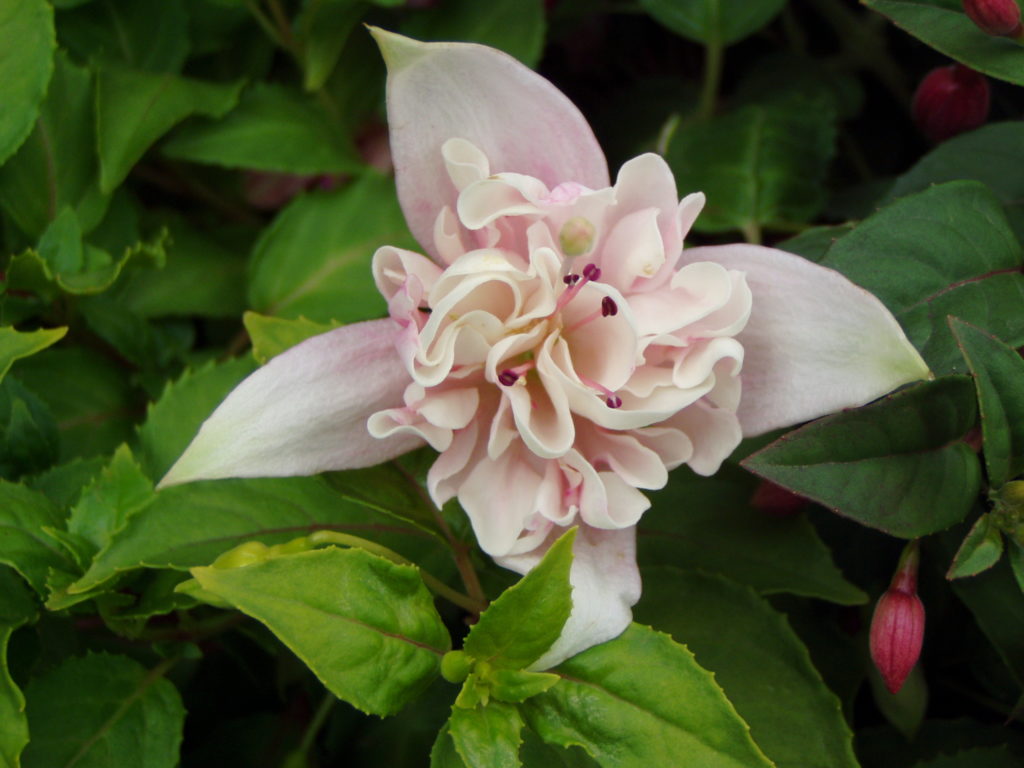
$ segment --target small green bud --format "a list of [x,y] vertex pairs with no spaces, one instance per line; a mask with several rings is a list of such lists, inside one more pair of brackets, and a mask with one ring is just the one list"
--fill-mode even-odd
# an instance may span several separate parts
[[581,217],[574,217],[565,222],[561,230],[559,237],[562,250],[566,256],[574,257],[587,253],[593,246],[595,235],[595,227],[588,219]]
[[266,560],[270,551],[268,547],[259,541],[248,541],[222,554],[212,563],[212,567],[220,569],[229,569],[247,566]]
[[270,547],[266,558],[277,557],[283,555],[298,553],[307,551],[312,548],[309,537],[300,537],[290,541]]
[[464,651],[458,650],[447,652],[442,658],[441,663],[441,674],[448,681],[455,684],[462,683],[468,677],[473,666],[474,660],[467,654]]

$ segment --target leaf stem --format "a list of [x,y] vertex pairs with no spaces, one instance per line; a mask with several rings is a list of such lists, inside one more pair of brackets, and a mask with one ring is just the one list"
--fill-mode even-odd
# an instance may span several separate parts
[[445,519],[441,511],[411,474],[398,463],[394,462],[398,470],[404,475],[432,513],[438,528],[446,539],[452,552],[453,558],[469,597],[480,607],[471,611],[477,615],[487,604],[487,600],[474,567],[470,559],[470,549],[466,544],[456,537]]
[[337,700],[333,693],[328,690],[309,723],[304,733],[297,751],[304,759],[307,756],[312,746],[314,739],[324,724],[333,707]]
[[417,568],[425,584],[432,592],[477,615],[486,607],[486,603],[471,596],[465,595],[453,589],[418,565],[392,550],[375,542],[352,535],[330,530],[319,530],[309,536],[310,544],[331,543],[363,549],[400,565],[407,565]]
[[698,116],[702,119],[708,119],[714,115],[716,107],[721,79],[724,57],[724,44],[716,37],[705,44],[705,61],[703,85],[698,110]]

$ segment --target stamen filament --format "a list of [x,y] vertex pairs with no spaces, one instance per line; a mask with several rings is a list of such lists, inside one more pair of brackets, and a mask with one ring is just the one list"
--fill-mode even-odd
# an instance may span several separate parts
[[511,386],[515,384],[521,376],[536,366],[533,361],[529,361],[518,366],[504,369],[498,374],[498,382],[504,386]]
[[605,397],[605,403],[609,408],[614,409],[621,407],[623,400],[611,390],[592,380],[579,376],[580,380],[583,384],[592,389],[596,390]]

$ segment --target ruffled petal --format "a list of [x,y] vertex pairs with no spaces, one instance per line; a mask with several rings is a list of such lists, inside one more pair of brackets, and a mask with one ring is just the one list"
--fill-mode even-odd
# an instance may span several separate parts
[[[632,620],[631,608],[640,597],[641,583],[635,555],[635,528],[603,530],[582,526],[577,533],[573,548],[574,558],[570,573],[573,605],[572,610],[559,638],[545,654],[530,666],[535,670],[548,669],[593,646],[615,638],[627,628]],[[554,529],[543,545],[528,553],[495,558],[500,565],[524,574],[537,565],[550,546],[564,530]]]
[[455,211],[457,191],[448,175],[441,148],[451,138],[464,138],[480,149],[489,161],[491,173],[512,172],[536,177],[550,188],[571,180],[596,190],[610,185],[605,158],[588,124],[576,107],[549,82],[505,53],[481,45],[457,43],[421,43],[381,29],[371,28],[388,66],[387,100],[391,147],[399,198],[412,233],[432,256],[437,257],[433,236],[436,217],[445,205]]
[[744,436],[752,436],[869,402],[906,383],[929,377],[931,372],[890,312],[878,299],[837,272],[780,250],[741,244],[684,249],[683,256],[688,262],[713,261],[731,269],[744,271],[754,300],[749,322],[737,337],[743,346],[742,395],[738,413]]
[[274,358],[239,384],[202,426],[196,437],[160,483],[161,487],[203,479],[308,475],[324,471],[372,466],[395,457],[423,443],[417,436],[404,434],[379,441],[366,430],[370,414],[402,404],[402,394],[410,378],[394,349],[393,339],[400,329],[390,318],[354,324],[311,338]]

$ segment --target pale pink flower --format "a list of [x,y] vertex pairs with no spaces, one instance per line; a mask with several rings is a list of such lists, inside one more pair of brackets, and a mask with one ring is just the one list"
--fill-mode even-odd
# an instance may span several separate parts
[[561,638],[534,666],[541,669],[618,634],[627,626],[641,587],[635,560],[635,525],[649,504],[641,490],[665,486],[668,470],[685,463],[700,474],[712,474],[743,438],[870,401],[904,383],[929,375],[926,366],[882,303],[838,274],[788,253],[747,244],[683,249],[683,240],[704,202],[703,194],[691,194],[679,202],[672,173],[660,157],[648,153],[625,164],[612,187],[603,155],[583,117],[555,87],[514,60],[488,47],[465,44],[427,44],[375,30],[389,68],[388,112],[399,197],[411,230],[431,258],[385,245],[373,256],[373,275],[389,306],[390,319],[354,324],[309,340],[274,359],[239,385],[217,409],[161,484],[225,477],[290,475],[373,465],[427,442],[440,453],[428,475],[428,489],[437,505],[458,497],[484,550],[503,565],[525,574],[568,526],[579,525],[571,576],[574,606]]

